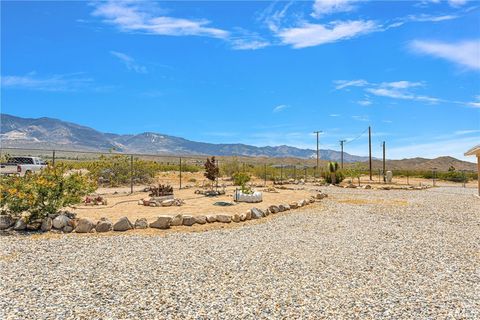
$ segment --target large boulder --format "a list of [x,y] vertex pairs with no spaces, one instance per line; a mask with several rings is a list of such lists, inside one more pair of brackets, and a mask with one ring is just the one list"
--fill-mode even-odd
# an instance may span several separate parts
[[71,219],[65,215],[61,214],[62,215],[59,215],[53,219],[52,224],[55,229],[62,229],[66,226],[70,225],[70,221]]
[[96,224],[91,220],[87,218],[80,218],[75,229],[75,232],[78,233],[87,233],[91,232],[92,229],[94,229]]
[[20,231],[25,230],[27,225],[25,219],[23,218],[19,218],[15,223],[13,229],[17,231]]
[[148,228],[149,225],[147,219],[145,218],[139,218],[141,219],[136,219],[134,226],[135,229],[144,229]]
[[51,230],[52,228],[52,219],[48,217],[44,219],[43,218],[41,225],[41,231],[46,232]]
[[251,215],[252,219],[259,219],[265,216],[265,213],[260,209],[256,208],[252,208],[251,211]]
[[15,221],[12,216],[8,215],[0,215],[0,230],[4,230],[10,228],[13,224],[14,226]]
[[95,228],[96,232],[107,232],[112,230],[113,224],[111,221],[106,218],[101,218],[97,223],[96,227]]
[[125,231],[133,229],[133,225],[127,217],[121,217],[113,226],[113,230],[116,231]]
[[191,226],[196,223],[197,223],[197,222],[196,218],[190,215],[184,215],[183,218],[183,225],[187,226]]
[[170,225],[173,226],[181,226],[183,223],[183,215],[179,214],[178,214],[172,218]]
[[195,219],[196,223],[201,224],[206,224],[207,222],[206,216],[204,215],[197,215],[199,216],[195,216]]
[[153,228],[162,229],[166,229],[170,228],[172,217],[167,215],[163,215],[157,217],[156,221],[150,223],[150,227]]
[[231,215],[223,214],[220,214],[216,215],[216,221],[218,222],[225,223],[229,223],[233,220],[232,219]]

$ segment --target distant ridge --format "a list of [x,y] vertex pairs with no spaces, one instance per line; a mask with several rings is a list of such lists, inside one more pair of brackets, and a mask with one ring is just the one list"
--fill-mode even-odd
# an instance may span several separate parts
[[[302,149],[284,145],[259,147],[243,144],[216,144],[192,141],[182,138],[159,133],[149,132],[133,135],[129,134],[123,135],[108,133],[103,133],[91,128],[73,123],[45,117],[36,119],[18,117],[6,114],[1,114],[0,138],[3,147],[46,148],[85,150],[95,151],[115,149],[121,152],[143,153],[171,155],[192,155],[243,156],[256,157],[260,156],[282,158],[289,157],[306,159],[315,157],[317,151],[309,149]],[[320,150],[320,156],[323,160],[340,161],[340,152],[332,150]],[[349,162],[364,161],[368,158],[344,153],[344,161]]]

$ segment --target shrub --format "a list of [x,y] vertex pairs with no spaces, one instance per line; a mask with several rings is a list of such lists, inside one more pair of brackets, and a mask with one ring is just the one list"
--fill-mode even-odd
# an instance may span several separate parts
[[322,172],[322,176],[327,183],[332,184],[337,184],[343,181],[345,177],[342,171],[337,171],[333,173],[327,172]]
[[238,173],[234,173],[232,177],[235,185],[239,186],[243,186],[251,180],[251,178],[249,174],[242,172],[236,172]]
[[53,214],[63,207],[81,202],[83,197],[96,190],[96,184],[89,176],[78,173],[67,173],[64,165],[58,165],[54,167],[50,166],[35,174],[27,175],[23,177],[15,176],[4,176],[0,178],[0,205],[8,210],[12,214],[17,215],[27,210],[30,214],[29,219],[43,218],[49,214]]
[[219,169],[216,163],[215,157],[210,157],[212,158],[207,158],[207,159],[204,165],[205,169],[205,171],[204,176],[213,183],[217,178],[219,174]]

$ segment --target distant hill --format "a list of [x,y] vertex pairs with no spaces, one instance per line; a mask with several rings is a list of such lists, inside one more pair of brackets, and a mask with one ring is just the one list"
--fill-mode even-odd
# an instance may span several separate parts
[[[288,164],[303,163],[315,164],[316,151],[311,149],[302,149],[284,145],[259,147],[243,144],[216,144],[193,141],[178,137],[158,133],[148,132],[135,135],[122,135],[110,133],[103,133],[91,128],[73,123],[45,117],[36,119],[23,118],[5,114],[0,114],[0,142],[2,147],[58,149],[81,151],[107,151],[115,147],[115,151],[130,153],[142,153],[168,155],[204,155],[282,158],[276,162]],[[429,170],[436,168],[441,171],[446,171],[451,165],[458,170],[476,170],[476,164],[459,160],[452,157],[445,156],[433,159],[417,158],[387,161],[387,167],[391,170],[399,169],[418,170]],[[324,166],[326,161],[340,161],[341,156],[340,152],[333,150],[320,150],[320,157]],[[363,162],[368,161],[368,157],[358,156],[344,153],[344,162]],[[373,167],[377,169],[382,167],[382,162],[374,158]]]
[[[51,118],[41,118],[35,119],[23,118],[5,114],[1,114],[0,139],[3,147],[46,148],[67,149],[97,151],[115,149],[121,152],[173,155],[190,155],[245,156],[249,157],[300,158],[306,159],[316,157],[316,150],[302,149],[285,145],[260,147],[243,144],[216,144],[193,141],[178,137],[152,132],[147,132],[135,135],[121,135],[109,133],[103,133],[91,128],[73,123]],[[332,150],[320,150],[320,157],[325,160],[339,161],[341,157],[340,152]],[[344,162],[364,161],[368,158],[344,153]]]

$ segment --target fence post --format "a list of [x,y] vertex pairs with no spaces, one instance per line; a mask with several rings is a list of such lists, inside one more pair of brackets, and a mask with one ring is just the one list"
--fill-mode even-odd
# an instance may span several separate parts
[[55,150],[53,150],[52,155],[52,166],[55,166],[55,157],[56,153]]
[[130,160],[130,190],[131,188],[130,193],[133,194],[133,181],[134,177],[133,166],[133,155],[131,155]]
[[280,171],[281,171],[280,174],[280,181],[283,182],[283,164],[281,164]]
[[216,165],[219,171],[218,175],[217,173],[216,182],[216,189],[218,192],[218,178],[220,173],[219,166],[219,161],[217,158],[216,163]]
[[307,169],[305,166],[304,171],[304,179],[305,181],[303,182],[307,182]]
[[182,157],[180,157],[179,160],[179,173],[180,171],[179,178],[179,189],[182,189]]
[[294,165],[294,181],[298,180],[297,179],[296,174],[296,165]]

